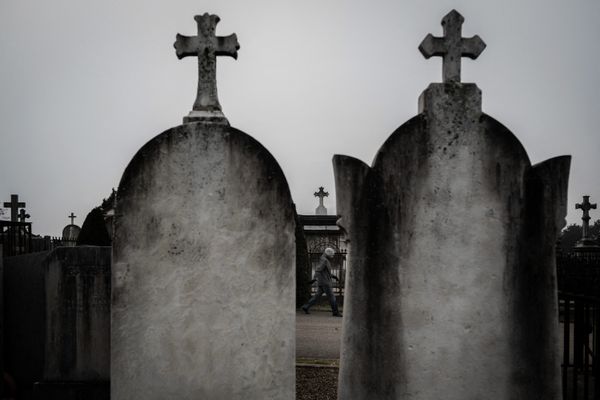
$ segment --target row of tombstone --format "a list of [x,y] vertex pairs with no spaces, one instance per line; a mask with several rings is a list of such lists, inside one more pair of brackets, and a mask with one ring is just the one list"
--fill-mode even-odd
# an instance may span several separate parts
[[[481,110],[481,92],[475,84],[460,82],[460,57],[476,58],[486,45],[479,37],[461,38],[462,15],[453,10],[442,20],[445,37],[427,36],[419,48],[426,57],[443,56],[443,83],[432,83],[419,98],[419,114],[398,128],[381,147],[371,167],[352,157],[337,155],[333,157],[339,225],[348,232],[349,244],[338,394],[340,399],[557,399],[561,397],[554,244],[564,222],[570,157],[564,155],[533,166],[515,135]],[[113,400],[152,399],[295,399],[295,210],[286,179],[276,160],[257,140],[230,126],[218,102],[215,77],[216,55],[237,56],[237,36],[216,37],[217,15],[197,15],[198,37],[176,36],[177,57],[198,56],[200,76],[196,102],[183,124],[161,133],[141,148],[126,169],[120,183],[114,219],[110,316],[110,396]]]

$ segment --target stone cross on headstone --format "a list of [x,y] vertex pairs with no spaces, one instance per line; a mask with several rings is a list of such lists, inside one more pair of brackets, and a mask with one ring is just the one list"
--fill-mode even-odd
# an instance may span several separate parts
[[30,218],[30,215],[26,213],[25,209],[21,209],[19,213],[19,222],[26,222],[26,219]]
[[26,206],[26,202],[19,202],[18,199],[18,195],[16,194],[11,194],[11,201],[9,202],[4,202],[4,207],[6,208],[10,208],[11,210],[11,221],[14,222],[18,222],[18,212],[19,208],[23,208]]
[[237,60],[237,51],[240,47],[235,33],[225,37],[215,35],[216,24],[221,20],[218,16],[206,13],[194,17],[198,27],[198,36],[190,37],[177,34],[174,45],[177,57],[181,59],[187,56],[198,56],[199,75],[196,99],[192,111],[183,121],[188,122],[196,120],[218,119],[226,120],[222,112],[217,93],[216,76],[216,56],[230,56]]
[[435,37],[431,34],[428,34],[419,46],[420,51],[427,60],[433,56],[441,56],[443,59],[443,82],[461,82],[461,57],[468,57],[475,60],[481,53],[485,49],[486,45],[481,38],[477,35],[471,38],[462,38],[462,25],[465,19],[455,10],[453,10],[442,19],[442,24],[444,33],[444,37]]
[[78,217],[77,216],[73,214],[75,213],[71,212],[70,216],[67,217],[71,219],[71,225],[74,225],[74,219]]
[[319,215],[327,215],[327,210],[325,206],[324,205],[324,197],[328,197],[329,193],[324,191],[324,187],[319,187],[319,191],[314,193],[314,197],[319,197],[319,205],[316,210],[316,214]]
[[583,212],[582,221],[583,219],[582,230],[582,239],[587,239],[589,234],[589,222],[590,218],[589,211],[597,208],[597,204],[593,204],[589,202],[590,196],[586,195],[583,198],[583,202],[575,205],[576,209],[581,209]]

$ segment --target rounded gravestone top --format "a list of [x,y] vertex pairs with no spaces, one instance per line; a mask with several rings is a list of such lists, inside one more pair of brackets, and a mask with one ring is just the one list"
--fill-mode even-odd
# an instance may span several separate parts
[[62,232],[62,235],[63,239],[68,240],[77,240],[78,237],[81,230],[82,229],[78,226],[73,224],[68,224],[70,225],[65,226]]

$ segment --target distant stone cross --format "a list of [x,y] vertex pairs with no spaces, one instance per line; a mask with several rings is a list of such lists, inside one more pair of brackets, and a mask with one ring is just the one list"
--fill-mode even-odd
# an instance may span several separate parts
[[72,211],[70,215],[70,216],[67,217],[71,219],[71,225],[74,225],[74,219],[78,217],[77,216],[76,217]]
[[23,208],[27,205],[26,204],[25,202],[19,202],[18,199],[18,195],[14,194],[11,194],[11,201],[9,202],[4,202],[4,207],[6,208],[10,208],[11,210],[11,221],[14,222],[18,222],[18,212],[19,208]]
[[30,215],[26,213],[25,209],[21,209],[19,213],[19,221],[22,222],[26,222],[26,219],[30,218]]
[[314,193],[315,198],[316,197],[319,197],[319,204],[320,206],[324,206],[323,200],[324,198],[329,196],[329,193],[324,191],[324,187],[319,187],[319,191]]
[[576,209],[581,209],[583,212],[582,221],[583,219],[582,230],[582,239],[588,238],[589,228],[589,222],[590,218],[589,211],[597,208],[597,204],[593,204],[589,202],[589,196],[583,196],[583,202],[575,205]]
[[444,37],[435,37],[429,33],[422,42],[419,47],[420,52],[428,59],[433,56],[441,56],[443,59],[443,82],[461,82],[461,57],[468,57],[475,60],[481,53],[485,49],[486,45],[481,38],[477,35],[471,38],[462,38],[462,25],[465,19],[455,10],[453,10],[442,19],[442,24],[444,33]]
[[328,197],[329,193],[324,191],[324,187],[319,187],[319,191],[314,193],[314,197],[319,197],[319,205],[316,210],[316,214],[319,215],[327,215],[327,210],[325,206],[324,205],[324,197]]
[[219,16],[206,14],[194,16],[197,23],[198,29],[198,36],[190,37],[177,34],[174,45],[177,57],[181,59],[187,56],[198,56],[199,76],[197,91],[197,96],[193,108],[194,111],[214,112],[220,114],[221,108],[218,99],[216,81],[216,56],[230,56],[237,60],[237,51],[240,47],[235,33],[225,37],[219,37],[215,35],[216,25],[220,20]]

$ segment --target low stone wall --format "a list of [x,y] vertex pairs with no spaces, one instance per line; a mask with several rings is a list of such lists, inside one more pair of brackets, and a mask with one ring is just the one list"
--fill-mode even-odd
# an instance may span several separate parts
[[35,381],[41,380],[43,375],[46,328],[44,262],[50,252],[40,252],[5,258],[4,262],[3,286],[4,294],[4,369],[15,381],[22,396],[30,395],[32,386]]
[[110,323],[110,247],[83,246],[58,248],[50,252],[41,252],[4,259],[4,297],[5,301],[4,338],[4,355],[5,371],[15,379],[21,398],[59,398],[63,399],[88,398],[108,398]]

